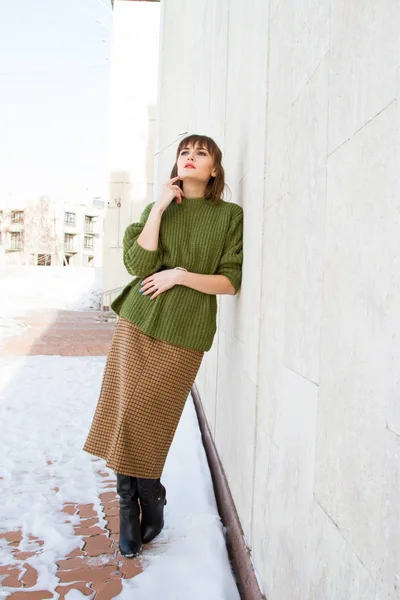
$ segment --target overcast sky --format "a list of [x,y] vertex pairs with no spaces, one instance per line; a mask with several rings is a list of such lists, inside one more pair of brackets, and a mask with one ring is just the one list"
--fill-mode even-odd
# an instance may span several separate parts
[[[55,199],[79,201],[87,194],[91,196],[107,196],[108,80],[111,33],[112,13],[106,9],[111,5],[110,0],[4,0],[1,7],[0,32],[0,198],[30,198],[40,195],[48,195]],[[104,25],[97,24],[96,20],[102,21]]]

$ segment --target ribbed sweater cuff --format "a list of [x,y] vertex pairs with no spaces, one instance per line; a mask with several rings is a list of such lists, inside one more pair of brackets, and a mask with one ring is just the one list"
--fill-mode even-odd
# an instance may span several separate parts
[[135,273],[137,276],[142,277],[149,275],[159,268],[159,250],[148,250],[144,248],[135,240],[127,253],[127,257],[131,271]]
[[236,294],[239,290],[241,285],[241,273],[239,273],[235,270],[230,272],[227,270],[223,271],[225,272],[219,272],[219,274],[224,275],[230,281],[234,288]]

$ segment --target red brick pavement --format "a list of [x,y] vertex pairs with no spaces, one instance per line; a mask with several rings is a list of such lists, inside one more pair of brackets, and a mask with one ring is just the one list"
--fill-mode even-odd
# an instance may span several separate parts
[[[56,591],[62,600],[71,589],[78,590],[92,600],[112,600],[122,591],[122,580],[132,578],[143,570],[140,557],[132,560],[123,558],[118,551],[118,501],[115,490],[115,483],[99,466],[99,473],[104,479],[105,491],[99,495],[104,518],[107,523],[105,529],[100,522],[93,505],[79,505],[72,501],[65,503],[63,510],[66,514],[78,516],[80,520],[74,529],[77,536],[82,536],[82,542],[77,539],[77,547],[67,556],[57,561],[57,577],[59,581]],[[26,326],[22,334],[6,340],[0,348],[0,356],[28,355],[53,355],[72,356],[105,355],[108,351],[115,323],[101,321],[98,312],[42,311],[15,318]],[[26,561],[42,552],[43,541],[32,536],[28,538],[35,546],[35,552],[24,552],[18,549],[23,538],[22,531],[0,532],[0,539],[9,546],[13,555],[13,564],[0,567],[0,594],[9,593],[6,597],[10,600],[43,600],[53,597],[53,592],[46,590],[33,590],[38,578],[38,572]]]
[[[59,583],[55,590],[59,595],[59,599],[63,600],[68,592],[72,589],[78,590],[93,600],[109,600],[116,597],[122,590],[122,579],[129,579],[142,572],[142,563],[140,557],[132,560],[123,558],[118,551],[118,534],[119,530],[118,503],[114,483],[109,483],[109,490],[99,495],[107,526],[103,528],[92,505],[81,505],[72,503],[65,503],[63,511],[69,515],[77,515],[80,519],[79,525],[74,525],[75,534],[82,537],[82,544],[65,557],[57,561],[57,576]],[[38,576],[36,571],[27,561],[32,557],[41,553],[42,541],[29,535],[29,540],[40,548],[34,552],[20,552],[19,545],[22,540],[22,531],[0,533],[0,539],[6,540],[11,549],[14,560],[12,565],[0,566],[1,589],[10,592],[7,600],[42,600],[53,597],[53,592],[45,590],[29,590],[36,585]]]
[[18,316],[14,319],[26,326],[19,334],[7,339],[0,348],[0,355],[6,356],[19,355],[31,355],[98,356],[107,355],[114,327],[114,321],[108,322],[101,320],[100,313],[95,312],[62,311],[48,310],[40,311],[23,316]]

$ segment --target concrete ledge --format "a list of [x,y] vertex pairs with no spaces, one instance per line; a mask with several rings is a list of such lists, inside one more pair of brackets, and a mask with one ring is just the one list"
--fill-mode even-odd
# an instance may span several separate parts
[[226,544],[238,587],[242,600],[266,600],[261,592],[251,560],[250,551],[245,542],[242,529],[224,471],[215,446],[206,418],[198,390],[194,383],[191,392],[196,410],[203,441],[213,481],[216,499],[221,519],[226,529]]

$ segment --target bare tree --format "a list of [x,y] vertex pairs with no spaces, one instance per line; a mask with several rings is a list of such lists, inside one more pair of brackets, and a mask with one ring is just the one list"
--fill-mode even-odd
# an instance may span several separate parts
[[34,264],[62,264],[60,255],[62,250],[56,234],[56,212],[54,204],[48,197],[42,196],[37,200],[27,204],[25,210],[25,237],[24,252],[30,255]]

